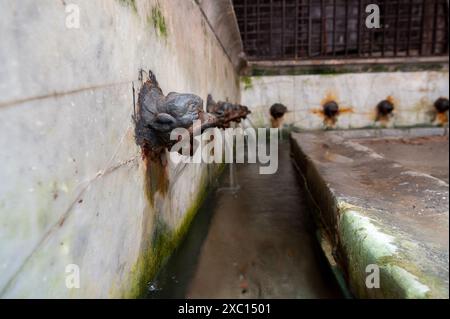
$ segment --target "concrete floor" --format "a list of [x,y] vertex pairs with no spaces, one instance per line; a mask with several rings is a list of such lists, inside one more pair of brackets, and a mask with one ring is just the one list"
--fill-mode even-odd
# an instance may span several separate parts
[[[289,143],[285,141],[280,145],[279,160],[279,171],[274,175],[259,175],[257,164],[238,164],[236,170],[236,179],[241,188],[236,194],[226,191],[220,191],[210,198],[195,220],[186,239],[155,281],[149,294],[150,298],[338,298],[342,296],[316,241],[308,209],[305,205],[304,194],[292,165],[289,153]],[[226,173],[222,186],[228,182]],[[201,233],[205,233],[205,237],[200,239]]]

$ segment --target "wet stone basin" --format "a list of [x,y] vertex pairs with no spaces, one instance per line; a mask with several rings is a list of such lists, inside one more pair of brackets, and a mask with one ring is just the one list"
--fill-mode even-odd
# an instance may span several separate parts
[[[433,128],[338,131],[293,133],[291,137],[295,161],[301,169],[316,202],[320,208],[319,219],[323,228],[322,243],[328,242],[354,296],[364,298],[448,298],[449,214],[449,144],[448,133],[445,129]],[[366,285],[367,266],[376,266],[380,273],[380,286],[375,289]]]
[[149,287],[148,298],[337,298],[341,297],[340,291],[316,240],[309,210],[305,203],[305,194],[291,161],[288,141],[281,141],[279,153],[279,169],[275,175],[259,175],[259,166],[252,164],[239,164],[235,166],[235,181],[241,188],[236,192],[220,189],[229,185],[228,167],[219,182],[219,189],[212,191],[193,223],[184,241]]

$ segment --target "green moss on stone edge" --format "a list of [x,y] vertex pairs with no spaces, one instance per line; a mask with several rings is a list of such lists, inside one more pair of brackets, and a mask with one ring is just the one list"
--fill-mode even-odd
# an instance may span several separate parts
[[[357,296],[364,298],[438,298],[446,295],[437,279],[425,274],[404,254],[400,238],[396,237],[378,222],[364,215],[363,211],[355,207],[347,207],[342,210],[341,219],[339,225],[341,244],[345,251],[348,259],[348,272],[352,289]],[[380,277],[381,289],[369,289],[365,286],[366,268],[368,264],[374,264],[380,267]]]

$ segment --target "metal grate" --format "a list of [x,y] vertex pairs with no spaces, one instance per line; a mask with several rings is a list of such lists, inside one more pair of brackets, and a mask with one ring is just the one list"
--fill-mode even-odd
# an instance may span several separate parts
[[[321,59],[344,58],[416,57],[439,56],[448,55],[448,0],[252,0],[233,0],[235,10],[246,54],[249,60]],[[380,9],[380,28],[367,29],[365,22],[368,15],[365,8],[370,4],[377,4]]]

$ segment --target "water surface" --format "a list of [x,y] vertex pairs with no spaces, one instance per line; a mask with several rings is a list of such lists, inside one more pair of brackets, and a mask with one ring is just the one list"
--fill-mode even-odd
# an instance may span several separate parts
[[[281,141],[279,153],[279,169],[275,175],[260,175],[258,164],[236,164],[235,179],[241,188],[236,192],[221,190],[211,192],[195,219],[185,239],[152,284],[148,297],[153,298],[336,298],[341,297],[339,289],[325,262],[314,236],[314,227],[309,216],[310,212],[306,204],[305,195],[291,161],[288,141]],[[229,175],[226,170],[219,182],[219,187],[227,187],[229,183]]]

